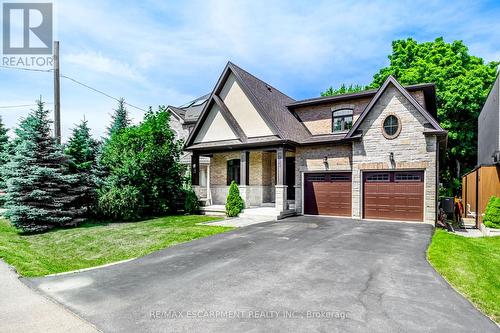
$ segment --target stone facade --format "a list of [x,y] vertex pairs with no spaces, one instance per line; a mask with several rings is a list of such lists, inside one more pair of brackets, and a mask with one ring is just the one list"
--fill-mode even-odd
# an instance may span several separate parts
[[[352,145],[352,193],[353,197],[352,208],[352,217],[361,219],[362,209],[362,172],[370,170],[423,170],[425,175],[424,186],[424,221],[430,223],[434,223],[436,211],[436,185],[437,149],[436,137],[423,135],[424,125],[428,122],[415,108],[396,88],[391,85],[387,88],[371,111],[366,117],[360,128],[363,132],[363,137],[361,141],[354,141]],[[401,133],[394,139],[387,139],[382,132],[382,124],[386,116],[392,114],[396,115],[401,123]],[[394,166],[390,161],[389,156],[392,151],[394,155]]]
[[[330,103],[314,106],[308,106],[295,109],[296,113],[309,131],[314,135],[328,134],[332,133],[332,110],[349,109],[353,109],[353,123],[357,120],[359,116],[370,102],[372,98],[369,98],[362,98],[349,101],[343,101],[334,103]],[[416,100],[421,105],[425,108],[425,101],[423,91],[415,91],[410,93]]]
[[[275,153],[259,151],[250,151],[249,156],[249,185],[239,184],[240,192],[247,205],[252,206],[256,206],[267,202],[269,203],[274,202],[275,195],[274,182],[275,173],[274,168],[276,161]],[[214,153],[211,159],[210,170],[210,189],[213,204],[225,204],[229,187],[227,184],[227,161],[233,159],[241,159],[241,151],[232,151],[234,152]]]

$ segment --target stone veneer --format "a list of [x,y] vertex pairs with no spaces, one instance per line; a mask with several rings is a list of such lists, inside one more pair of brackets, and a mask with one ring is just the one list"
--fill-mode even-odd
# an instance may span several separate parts
[[[252,206],[256,206],[266,202],[274,202],[275,195],[274,186],[274,178],[275,171],[274,167],[275,159],[275,154],[271,152],[254,151],[250,151],[249,162],[249,185],[239,185],[241,194],[244,198],[247,205]],[[234,152],[214,153],[211,159],[210,170],[210,186],[212,201],[213,204],[225,204],[229,188],[227,185],[227,161],[231,159],[241,159],[241,151],[232,151]]]
[[[424,124],[428,122],[395,87],[389,86],[366,117],[360,128],[363,132],[362,140],[340,145],[328,144],[314,146],[300,147],[296,148],[296,213],[302,213],[302,176],[304,172],[317,171],[352,171],[352,218],[361,218],[362,190],[361,176],[363,171],[376,170],[425,170],[424,217],[426,223],[434,223],[435,217],[437,151],[436,136],[424,136]],[[384,137],[382,133],[382,122],[388,114],[394,114],[398,116],[402,124],[401,132],[397,138],[390,140]],[[395,162],[394,166],[389,163],[389,155],[391,151],[394,155]],[[325,155],[328,159],[328,165],[325,167],[324,160]],[[423,104],[423,94],[422,94],[419,102]],[[419,94],[414,94],[418,101]]]
[[[332,131],[332,110],[346,109],[353,109],[353,121],[355,122],[371,100],[373,98],[362,98],[325,104],[314,106],[299,107],[294,110],[306,127],[313,135],[330,134]],[[425,101],[423,91],[415,91],[410,93],[417,101],[421,105],[425,108]]]

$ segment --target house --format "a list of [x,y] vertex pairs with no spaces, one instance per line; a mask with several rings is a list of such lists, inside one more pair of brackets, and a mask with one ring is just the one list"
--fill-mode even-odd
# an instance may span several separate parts
[[224,69],[185,144],[185,149],[192,153],[191,169],[193,185],[201,187],[199,168],[201,157],[210,157],[210,172],[207,184],[214,205],[224,205],[231,180],[237,182],[247,207],[273,206],[277,219],[296,214],[308,214],[350,217],[360,219],[415,221],[434,223],[436,218],[439,154],[445,147],[447,134],[436,121],[435,85],[422,84],[403,87],[393,76],[389,77],[379,89],[329,97],[295,100],[229,61]]
[[463,176],[462,181],[462,197],[467,217],[475,218],[476,227],[480,227],[487,204],[492,196],[500,196],[500,103],[499,99],[500,95],[500,77],[498,74],[496,79],[484,105],[478,119],[478,147],[477,166],[471,171]]
[[[170,125],[176,136],[176,139],[186,141],[201,113],[207,101],[210,94],[206,94],[178,107],[168,105],[167,110],[171,114]],[[197,194],[201,201],[209,201],[207,189],[207,181],[209,170],[209,165],[210,159],[207,157],[200,157],[199,186],[196,187]],[[186,165],[188,171],[190,170],[191,158],[191,152],[184,152],[181,158],[180,163]]]

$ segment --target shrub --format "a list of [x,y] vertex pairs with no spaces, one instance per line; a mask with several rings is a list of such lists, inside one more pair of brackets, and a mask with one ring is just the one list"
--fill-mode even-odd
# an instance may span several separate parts
[[195,214],[199,212],[199,203],[198,198],[192,188],[189,188],[184,190],[185,194],[184,207],[184,212],[187,214]]
[[140,218],[142,215],[142,208],[144,204],[144,201],[140,191],[133,186],[127,185],[119,187],[114,186],[110,188],[106,188],[99,191],[98,207],[99,212],[102,216],[116,220],[134,220]]
[[500,197],[498,197],[492,196],[486,208],[484,219],[483,218],[484,223],[487,227],[494,228],[500,228]]
[[243,210],[244,206],[244,202],[240,195],[238,186],[237,185],[234,181],[232,181],[230,186],[225,208],[226,208],[226,215],[229,217],[234,217],[236,216]]

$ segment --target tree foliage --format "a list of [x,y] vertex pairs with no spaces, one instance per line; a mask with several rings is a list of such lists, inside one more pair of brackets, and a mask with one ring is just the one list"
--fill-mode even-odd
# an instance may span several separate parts
[[228,194],[225,207],[226,209],[226,215],[229,217],[233,217],[238,216],[238,215],[244,208],[244,202],[240,195],[239,189],[237,185],[233,180],[230,185]]
[[15,145],[9,161],[2,169],[2,173],[7,180],[6,185],[5,206],[7,210],[5,214],[16,227],[28,232],[38,232],[59,226],[73,226],[81,222],[85,209],[76,204],[82,195],[81,189],[78,185],[78,178],[68,172],[68,161],[61,148],[51,136],[48,118],[48,112],[41,101],[37,101],[37,109],[32,111],[20,124],[16,131],[16,137],[13,143]]
[[[468,48],[460,41],[446,43],[443,38],[438,38],[431,42],[419,43],[411,38],[403,40],[396,40],[392,42],[392,52],[388,57],[390,62],[389,66],[382,68],[374,76],[373,82],[365,88],[379,88],[389,75],[393,75],[401,84],[406,85],[424,83],[436,83],[437,112],[438,120],[443,128],[448,131],[448,150],[445,163],[441,168],[441,177],[445,187],[455,193],[460,183],[459,176],[476,165],[477,143],[477,120],[480,112],[495,79],[498,62],[485,63],[483,59],[469,54]],[[337,90],[329,89],[324,94],[328,92],[345,91],[342,87]]]
[[110,137],[114,134],[119,132],[129,126],[131,122],[129,117],[128,112],[125,106],[125,100],[121,97],[118,102],[118,107],[114,111],[112,115],[112,119],[110,127],[107,128],[108,137]]
[[[5,126],[2,120],[1,115],[0,117],[0,166],[4,165],[8,162],[9,158],[9,143],[8,130]],[[3,177],[0,172],[0,189],[5,189],[6,185],[4,177]],[[0,196],[0,205],[4,200],[3,196]]]
[[86,207],[89,213],[94,211],[96,206],[98,181],[97,166],[97,155],[99,144],[92,136],[86,120],[82,120],[76,127],[72,129],[72,133],[65,148],[65,153],[70,159],[70,171],[78,177],[78,186],[80,186],[83,194],[78,203],[82,207]]
[[134,193],[134,200],[141,206],[138,210],[142,216],[157,215],[174,212],[176,208],[176,202],[181,196],[183,178],[181,172],[182,168],[179,162],[182,147],[182,143],[175,140],[175,135],[169,125],[170,115],[161,106],[158,112],[150,111],[146,113],[144,121],[136,126],[130,126],[115,134],[104,145],[100,162],[108,173],[103,187],[99,192],[99,201],[101,210],[104,214],[114,218],[127,218],[120,215],[118,207],[112,207],[114,201],[110,200],[106,201],[106,205],[102,205],[104,198],[111,196],[110,191],[115,196],[120,192]]
[[367,89],[360,85],[355,84],[351,84],[348,86],[344,84],[341,84],[340,88],[335,89],[331,86],[325,91],[321,93],[322,97],[339,95],[343,94],[359,92],[364,90]]
[[[405,40],[397,40],[392,43],[392,53],[389,57],[390,65],[382,69],[376,74],[370,88],[378,88],[389,75],[394,75],[401,84],[406,85],[431,82],[436,84],[437,105],[438,119],[442,127],[448,131],[448,152],[445,164],[442,168],[442,178],[448,187],[455,191],[459,184],[457,180],[461,176],[458,172],[463,173],[473,168],[477,161],[477,120],[480,112],[495,79],[498,62],[485,63],[483,59],[469,54],[468,48],[460,41],[446,43],[442,38],[438,38],[434,41],[419,43],[413,39],[409,38]],[[461,165],[461,170],[457,169],[457,165]]]

